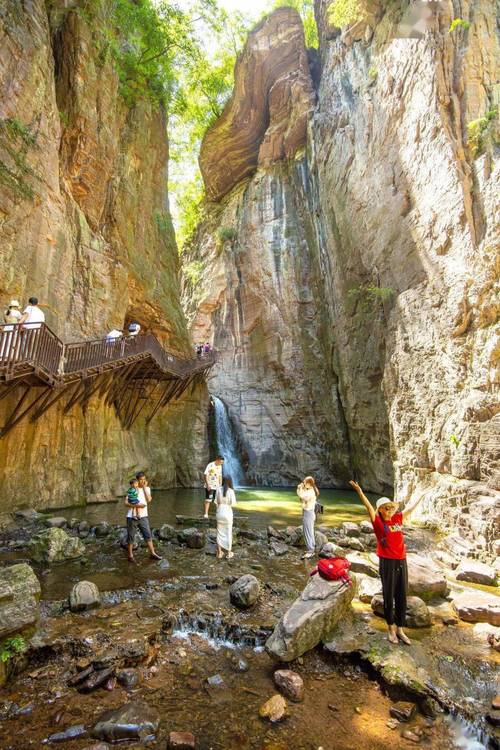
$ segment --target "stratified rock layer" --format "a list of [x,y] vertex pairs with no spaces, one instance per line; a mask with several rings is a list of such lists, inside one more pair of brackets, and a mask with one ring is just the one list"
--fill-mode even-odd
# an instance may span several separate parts
[[[47,322],[65,341],[101,338],[111,329],[136,320],[175,351],[187,352],[188,338],[179,300],[176,247],[168,211],[166,118],[162,108],[146,95],[129,108],[120,93],[115,61],[106,51],[110,30],[104,3],[91,3],[84,13],[67,3],[36,0],[27,6],[8,0],[0,17],[0,166],[14,168],[15,179],[0,182],[0,298],[3,305],[15,296],[23,304],[34,294],[45,307]],[[142,419],[128,434],[122,430],[113,408],[105,406],[94,396],[83,413],[79,406],[63,416],[64,403],[54,406],[36,423],[23,422],[0,441],[0,497],[10,504],[27,500],[35,507],[67,506],[88,501],[112,500],[123,488],[123,481],[135,469],[149,469],[153,482],[165,486],[197,482],[206,451],[204,422],[207,406],[206,390],[200,387],[159,414],[147,429]],[[0,424],[19,399],[19,392],[1,402]],[[16,167],[9,149],[26,168]]]

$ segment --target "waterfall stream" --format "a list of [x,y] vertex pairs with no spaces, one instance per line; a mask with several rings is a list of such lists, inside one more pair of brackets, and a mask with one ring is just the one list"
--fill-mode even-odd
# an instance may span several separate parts
[[238,453],[236,439],[226,406],[221,399],[216,396],[212,395],[214,405],[216,438],[218,451],[224,458],[223,474],[231,476],[235,486],[240,486],[244,484],[245,476]]

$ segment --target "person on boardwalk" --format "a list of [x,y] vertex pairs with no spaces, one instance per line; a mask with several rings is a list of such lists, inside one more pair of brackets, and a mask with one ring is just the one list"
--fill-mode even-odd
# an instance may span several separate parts
[[225,552],[228,559],[233,558],[232,545],[233,508],[236,504],[236,499],[232,479],[229,475],[223,478],[222,488],[216,493],[216,501],[217,509],[216,513],[217,527],[217,558],[223,558]]
[[161,556],[157,554],[154,548],[151,531],[148,518],[148,505],[152,500],[151,490],[148,485],[144,472],[137,472],[136,477],[138,484],[137,488],[139,504],[129,504],[128,495],[124,504],[128,507],[127,518],[127,542],[128,560],[132,563],[136,563],[133,553],[133,549],[135,534],[138,528],[148,547],[151,559],[160,560]]
[[18,329],[15,329],[15,325],[19,323],[22,316],[20,310],[20,306],[18,301],[14,299],[10,303],[9,307],[4,311],[4,320],[3,335],[1,336],[0,355],[0,360],[8,356],[9,352],[13,350],[16,342],[17,341]]
[[34,297],[30,297],[28,306],[25,309],[18,323],[24,324],[24,327],[33,329],[34,328],[40,328],[42,323],[45,323],[45,314],[38,305],[38,298]]
[[395,645],[399,640],[408,645],[412,643],[403,630],[406,619],[406,611],[408,580],[405,543],[403,533],[403,522],[411,513],[422,499],[423,494],[410,506],[406,507],[402,512],[398,510],[399,502],[385,497],[378,498],[374,509],[357,482],[350,480],[350,484],[357,493],[364,505],[370,517],[377,540],[377,554],[379,558],[379,569],[382,586],[384,614],[388,627],[388,640]]
[[204,518],[207,520],[210,503],[216,499],[217,490],[222,486],[222,468],[224,460],[222,456],[218,455],[214,461],[209,463],[206,468],[204,473],[205,491],[205,507]]
[[297,494],[300,500],[302,507],[303,532],[306,545],[306,552],[302,555],[302,559],[311,558],[315,553],[315,536],[314,529],[316,501],[320,493],[312,476],[307,476],[297,487]]

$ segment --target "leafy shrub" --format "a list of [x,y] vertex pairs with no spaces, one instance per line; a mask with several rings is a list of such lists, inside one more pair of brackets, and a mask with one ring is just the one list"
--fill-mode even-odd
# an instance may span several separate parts
[[220,227],[218,231],[218,238],[221,243],[229,242],[233,242],[237,237],[237,230],[232,227]]
[[466,30],[470,28],[470,22],[466,21],[463,19],[459,18],[455,18],[451,23],[449,29],[449,33],[452,33],[455,29],[460,28],[464,28],[462,29]]
[[485,145],[486,138],[489,132],[491,123],[498,115],[498,108],[496,107],[486,112],[482,117],[467,124],[468,140],[468,146],[474,159],[483,153]]
[[362,14],[359,0],[333,0],[333,2],[328,6],[327,15],[329,23],[340,29],[361,20]]
[[192,286],[196,286],[201,280],[204,268],[202,261],[193,261],[183,266],[183,272],[185,276],[189,282]]
[[0,149],[6,156],[6,160],[0,160],[0,183],[25,199],[32,199],[34,195],[32,184],[33,179],[39,179],[39,175],[27,164],[27,155],[30,148],[36,148],[36,134],[32,133],[32,128],[24,125],[15,118],[0,118]]
[[374,309],[377,304],[383,303],[389,300],[394,294],[394,290],[389,287],[379,287],[372,283],[367,283],[350,288],[347,293],[348,298],[355,304],[357,304],[362,313],[367,313]]
[[450,437],[450,442],[456,447],[458,447],[460,445],[460,441],[455,434],[451,434]]
[[25,652],[27,649],[27,644],[22,636],[14,636],[14,637],[7,639],[0,648],[0,661],[5,662],[9,661],[14,655]]

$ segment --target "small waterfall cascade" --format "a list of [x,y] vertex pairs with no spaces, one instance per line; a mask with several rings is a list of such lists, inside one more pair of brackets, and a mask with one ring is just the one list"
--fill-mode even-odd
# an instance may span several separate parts
[[245,481],[245,474],[238,453],[236,439],[226,406],[221,399],[216,396],[212,395],[212,399],[214,407],[216,439],[218,452],[224,457],[223,473],[232,477],[234,487],[243,485]]

